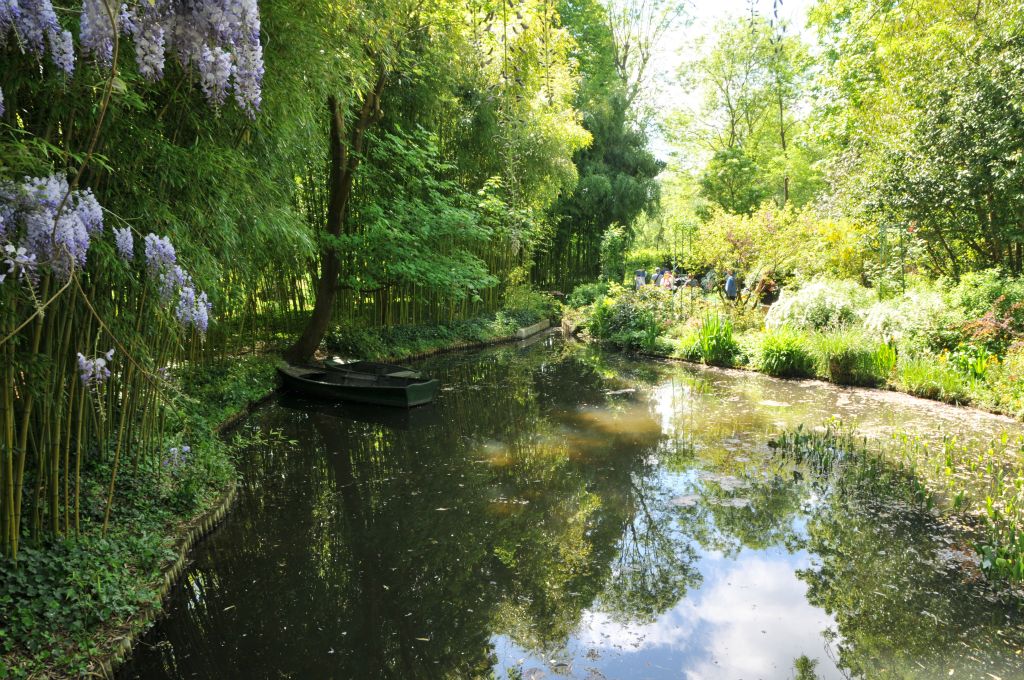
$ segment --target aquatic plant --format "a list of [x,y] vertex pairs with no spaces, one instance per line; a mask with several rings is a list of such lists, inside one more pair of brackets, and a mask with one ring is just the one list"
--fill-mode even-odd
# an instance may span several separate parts
[[1024,436],[1012,441],[1006,433],[986,446],[969,445],[951,436],[944,437],[937,446],[917,436],[896,434],[887,442],[870,442],[839,422],[831,422],[819,430],[794,429],[780,434],[769,443],[776,452],[806,466],[815,474],[841,486],[847,472],[876,478],[885,475],[897,481],[892,490],[905,490],[908,499],[928,507],[936,506],[966,518],[966,526],[975,528],[973,544],[983,570],[991,576],[1019,582],[1024,581],[1024,464],[1017,453],[1024,444]]

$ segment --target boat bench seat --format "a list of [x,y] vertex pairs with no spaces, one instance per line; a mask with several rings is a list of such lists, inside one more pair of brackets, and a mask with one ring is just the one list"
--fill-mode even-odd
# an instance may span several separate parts
[[404,378],[416,378],[420,376],[417,372],[410,370],[404,370],[402,371],[397,371],[385,374],[387,377]]

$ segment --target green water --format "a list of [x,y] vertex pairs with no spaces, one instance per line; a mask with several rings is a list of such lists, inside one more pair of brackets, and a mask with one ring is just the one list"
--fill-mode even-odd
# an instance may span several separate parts
[[243,482],[238,502],[226,522],[194,550],[193,561],[168,601],[168,614],[145,636],[121,674],[123,678],[744,678],[795,678],[797,658],[811,659],[818,678],[1024,678],[1024,613],[1020,599],[987,588],[963,538],[874,478],[845,480],[843,491],[773,457],[766,442],[779,428],[840,417],[879,437],[897,429],[929,434],[948,431],[983,440],[1015,425],[1002,419],[890,395],[666,363],[642,362],[551,339],[528,348],[509,347],[437,358],[420,365],[445,383],[437,403],[410,413],[328,406],[283,397],[260,411],[246,426],[298,442],[255,446],[240,461]]

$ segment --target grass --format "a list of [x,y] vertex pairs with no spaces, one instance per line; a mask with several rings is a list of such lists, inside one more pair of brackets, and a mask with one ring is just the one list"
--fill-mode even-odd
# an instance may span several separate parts
[[777,377],[798,378],[807,378],[815,376],[816,360],[804,335],[786,328],[781,328],[765,332],[755,353],[754,366],[760,371]]
[[957,404],[968,403],[971,390],[970,381],[954,368],[932,356],[905,357],[898,364],[895,384],[898,389],[917,396]]
[[847,331],[838,331],[830,333],[818,333],[810,336],[812,351],[815,357],[817,375],[829,381],[841,385],[864,386],[877,386],[885,384],[886,376],[878,362],[876,354],[878,346],[860,334]]

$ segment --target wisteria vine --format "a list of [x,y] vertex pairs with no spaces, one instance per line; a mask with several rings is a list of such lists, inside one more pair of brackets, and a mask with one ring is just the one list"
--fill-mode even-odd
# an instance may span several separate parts
[[[264,68],[257,0],[138,0],[118,5],[112,0],[83,0],[80,18],[80,48],[82,53],[102,67],[109,68],[112,62],[115,35],[125,35],[133,41],[139,74],[150,80],[162,79],[167,56],[173,56],[183,68],[196,70],[200,87],[209,102],[219,108],[231,92],[240,108],[252,118],[260,108]],[[41,59],[48,54],[53,64],[69,77],[75,69],[74,47],[71,33],[61,27],[50,0],[0,0],[0,49],[12,45]],[[0,115],[4,114],[3,94],[0,90]]]
[[[47,177],[27,177],[20,183],[0,182],[0,258],[8,270],[0,276],[0,285],[9,277],[34,289],[43,270],[51,271],[59,280],[67,280],[73,269],[86,267],[89,252],[95,241],[104,231],[103,210],[90,189],[69,191],[67,176],[55,174]],[[207,293],[197,290],[190,274],[178,264],[175,248],[169,239],[150,233],[144,237],[143,244],[146,274],[158,289],[160,298],[184,330],[193,329],[204,335],[207,331],[211,309]],[[114,245],[119,256],[130,265],[135,259],[134,236],[128,227],[113,229]]]

